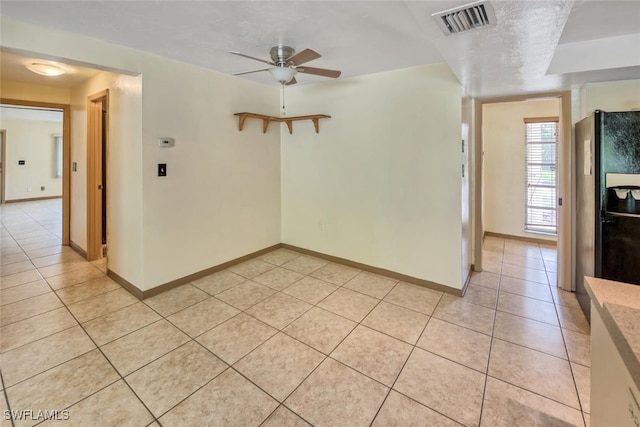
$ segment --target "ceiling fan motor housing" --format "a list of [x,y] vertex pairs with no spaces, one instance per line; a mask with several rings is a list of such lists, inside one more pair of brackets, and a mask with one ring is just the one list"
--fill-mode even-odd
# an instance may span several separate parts
[[285,65],[288,59],[292,57],[295,53],[294,49],[288,46],[278,45],[280,46],[275,46],[271,48],[270,53],[271,58],[273,62],[279,65]]

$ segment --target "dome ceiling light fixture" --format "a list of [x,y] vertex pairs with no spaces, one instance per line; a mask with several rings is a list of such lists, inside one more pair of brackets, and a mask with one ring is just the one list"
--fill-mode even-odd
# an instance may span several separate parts
[[34,62],[26,65],[25,67],[29,70],[37,74],[45,76],[58,76],[66,73],[66,70],[56,65],[45,63]]

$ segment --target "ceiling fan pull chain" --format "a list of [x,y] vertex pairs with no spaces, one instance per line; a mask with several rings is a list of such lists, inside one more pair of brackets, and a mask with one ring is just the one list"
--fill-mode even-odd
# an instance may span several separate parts
[[281,116],[285,116],[286,115],[285,106],[285,84],[283,83],[281,84],[282,90],[282,107]]

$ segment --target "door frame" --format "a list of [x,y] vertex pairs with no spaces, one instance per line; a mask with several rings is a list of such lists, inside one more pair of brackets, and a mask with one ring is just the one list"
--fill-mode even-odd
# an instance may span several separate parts
[[[105,89],[88,97],[87,102],[87,261],[96,260],[102,258],[102,192],[106,184],[103,180],[102,154],[103,150],[103,126],[106,130],[106,139],[108,139],[108,122],[109,90]],[[103,122],[102,114],[103,110],[108,111]]]
[[2,168],[0,174],[0,203],[5,204],[5,183],[6,161],[6,129],[0,129],[0,143],[3,145],[0,147],[1,153],[1,158]]
[[570,292],[572,285],[571,277],[572,263],[572,189],[571,178],[572,174],[571,165],[572,135],[571,110],[571,91],[563,91],[494,98],[479,98],[474,100],[475,116],[475,169],[474,238],[474,270],[482,272],[482,247],[484,232],[482,213],[483,197],[482,191],[483,157],[483,104],[515,102],[548,98],[556,98],[560,101],[559,131],[563,142],[558,152],[558,198],[562,198],[562,206],[558,206],[558,232],[557,245],[558,257],[557,286]]
[[[51,103],[45,102],[20,100],[4,98],[0,98],[0,103],[4,104],[43,108],[58,109],[63,111],[63,159],[62,192],[62,233],[61,244],[67,246],[70,244],[70,175],[71,170],[70,165],[71,149],[70,132],[71,128],[70,105],[66,104]],[[2,204],[5,200],[5,183],[4,176],[6,168],[2,167]],[[6,147],[6,132],[3,142],[3,161],[5,161]]]

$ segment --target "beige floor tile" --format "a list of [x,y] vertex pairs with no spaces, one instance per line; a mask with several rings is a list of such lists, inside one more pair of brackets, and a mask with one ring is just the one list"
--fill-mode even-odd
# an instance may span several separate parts
[[82,257],[73,250],[73,249],[68,246],[56,245],[58,246],[47,247],[45,248],[28,251],[25,253],[30,257],[28,258],[34,259],[46,257],[62,253],[74,253],[80,258]]
[[86,282],[95,279],[105,276],[102,272],[89,263],[88,265],[77,270],[60,274],[46,279],[52,289],[56,290]]
[[245,278],[232,272],[227,270],[223,270],[193,281],[191,284],[211,295],[215,295],[246,281]]
[[189,340],[188,336],[183,333],[165,320],[161,320],[107,344],[102,346],[102,350],[107,357],[118,371],[124,376],[129,374],[139,368],[180,346]]
[[181,286],[144,300],[144,302],[160,314],[165,317],[184,309],[210,297],[207,293],[189,284]]
[[282,329],[311,308],[312,306],[298,299],[279,292],[269,297],[257,304],[247,310],[246,313],[277,329]]
[[43,294],[53,292],[44,280],[37,281],[5,289],[0,290],[0,303],[2,306],[31,298]]
[[465,302],[482,306],[492,309],[496,309],[497,299],[497,290],[490,289],[479,286],[471,286],[467,288],[467,289],[463,298]]
[[416,348],[410,356],[395,385],[394,389],[432,409],[465,425],[479,425],[482,400],[486,375],[420,349]]
[[523,317],[559,326],[558,318],[554,304],[543,301],[505,292],[500,292],[498,300],[498,310]]
[[502,263],[487,260],[487,261],[483,260],[482,265],[483,271],[486,272],[497,274],[501,274],[502,267]]
[[498,289],[500,281],[500,275],[489,272],[484,271],[482,272],[473,272],[470,279],[470,284],[477,284],[481,286],[493,289]]
[[340,264],[336,263],[330,263],[312,272],[310,275],[318,279],[340,286],[342,285],[357,275],[361,270]]
[[63,305],[54,292],[50,292],[30,298],[22,300],[11,304],[4,305],[0,307],[0,327],[15,322],[49,311],[63,307]]
[[494,337],[513,343],[549,354],[560,358],[567,359],[567,355],[562,334],[560,327],[537,321],[497,311],[494,329]]
[[279,266],[283,265],[283,264],[301,256],[301,254],[297,252],[284,248],[280,248],[273,251],[258,257],[260,259],[269,263]]
[[234,273],[244,277],[248,279],[251,279],[276,267],[272,264],[268,263],[258,259],[252,259],[230,267],[229,266],[229,270]]
[[585,366],[591,366],[591,356],[590,351],[591,347],[590,340],[590,336],[570,330],[564,329],[562,331],[570,361]]
[[548,279],[548,283],[553,287],[557,287],[558,285],[557,274],[552,272],[547,271],[546,276],[547,274]]
[[359,322],[378,304],[379,300],[360,293],[343,288],[340,288],[334,292],[318,304],[319,307],[354,321]]
[[234,368],[277,400],[282,402],[325,358],[323,354],[282,333],[278,333],[240,360],[234,364]]
[[[96,349],[56,367],[46,371],[32,378],[7,389],[12,410],[29,409],[60,409],[69,407],[82,399],[115,382],[119,379],[117,373],[100,352]],[[16,425],[28,425],[32,423],[16,423]],[[64,387],[59,386],[64,383]]]
[[40,240],[36,242],[27,244],[21,245],[22,249],[26,252],[31,251],[29,250],[39,249],[51,246],[56,246],[61,244],[61,238],[51,238],[53,239]]
[[434,411],[407,397],[392,390],[381,408],[371,427],[403,426],[406,427],[422,427],[427,426],[450,427],[459,427],[460,424]]
[[490,250],[486,249],[482,251],[482,256],[483,262],[502,263],[503,261],[504,256],[503,252]]
[[261,274],[253,279],[256,282],[277,290],[281,290],[296,282],[304,277],[302,274],[282,268],[278,267]]
[[11,275],[23,272],[36,270],[30,260],[25,260],[27,261],[18,262],[2,266],[0,269],[0,277],[8,276]]
[[542,257],[545,261],[549,261],[556,262],[557,260],[557,248],[556,246],[552,246],[540,245],[540,250]]
[[68,305],[77,302],[121,288],[120,285],[108,277],[104,276],[78,285],[57,290],[56,293],[64,303]]
[[384,384],[390,387],[394,382],[412,350],[412,346],[406,343],[368,328],[360,325],[331,353],[331,357]]
[[[5,414],[9,409],[4,393],[0,393],[0,413]],[[5,415],[0,418],[0,427],[13,427],[13,425],[10,419],[5,419]]]
[[216,295],[216,297],[240,310],[245,310],[270,296],[276,292],[274,289],[267,287],[251,281],[247,281]]
[[285,333],[320,351],[325,354],[331,353],[340,342],[354,329],[357,324],[352,321],[322,309],[314,307],[284,329]]
[[278,402],[273,399],[233,370],[228,369],[163,416],[159,421],[165,426],[257,426],[271,414],[278,407]]
[[213,297],[212,297],[194,305],[172,315],[167,318],[172,323],[190,336],[195,337],[207,331],[229,319],[239,313],[237,309]]
[[317,279],[307,276],[283,290],[284,294],[285,293],[312,304],[317,304],[337,289],[339,287]]
[[550,289],[555,304],[565,306],[576,309],[581,309],[578,301],[576,297],[575,293],[566,291],[554,286],[553,285]]
[[329,263],[327,261],[322,259],[307,255],[303,255],[283,264],[282,263],[282,267],[303,274],[307,275]]
[[575,408],[579,409],[578,399],[568,361],[557,358],[553,356],[494,338],[491,350],[489,369],[489,375],[509,383]]
[[582,310],[567,307],[558,305],[557,307],[558,315],[562,328],[582,333],[586,335],[590,335],[590,327]]
[[57,246],[58,247],[51,247],[33,251],[27,251],[27,255],[29,255],[34,265],[38,268],[40,268],[59,263],[84,260],[81,255],[72,250],[62,250],[49,254],[46,252],[51,252],[61,247]]
[[427,315],[431,315],[434,309],[440,300],[443,294],[426,288],[404,282],[400,282],[385,296],[384,301],[410,309]]
[[138,302],[139,300],[124,289],[120,288],[109,292],[86,299],[69,305],[68,308],[78,320],[79,322],[83,323],[96,318],[120,309]]
[[429,316],[392,304],[381,301],[362,322],[362,324],[396,338],[411,344],[415,344],[427,323]]
[[487,369],[491,342],[491,337],[432,317],[417,343],[417,346],[421,348],[476,370],[486,373]]
[[587,367],[573,363],[570,364],[572,369],[575,382],[577,388],[582,411],[586,413],[590,413],[590,405],[591,383],[591,369]]
[[506,292],[540,300],[553,303],[553,299],[551,294],[550,287],[546,285],[534,282],[528,282],[524,280],[504,276],[501,280],[500,287],[500,292]]
[[481,427],[542,426],[583,427],[581,412],[567,406],[507,383],[488,377],[482,415]]
[[545,268],[546,271],[551,272],[557,273],[557,262],[550,260],[546,260],[545,258],[544,262]]
[[139,301],[135,303],[84,323],[83,326],[98,346],[101,346],[159,320],[160,316],[147,306]]
[[536,246],[525,245],[521,245],[517,243],[509,243],[505,242],[505,246],[504,250],[505,254],[511,254],[529,258],[542,259],[542,255],[540,249]]
[[0,336],[3,338],[0,341],[0,352],[5,352],[61,331],[78,324],[66,308],[60,308],[48,312],[31,317],[27,319],[4,326],[0,330]]
[[584,422],[586,427],[590,427],[590,415],[585,413],[582,413],[584,420]]
[[523,267],[516,266],[508,264],[503,264],[502,269],[502,275],[520,279],[533,282],[549,285],[547,275],[544,270],[539,270]]
[[328,357],[303,383],[286,401],[284,404],[313,425],[320,426],[353,426],[368,425],[372,422],[388,391],[385,386]]
[[395,285],[399,281],[375,274],[363,271],[343,285],[344,287],[380,299],[384,298]]
[[544,261],[540,258],[533,258],[521,256],[513,253],[508,252],[504,254],[503,263],[533,269],[545,271],[545,265]]
[[194,341],[190,341],[126,377],[127,382],[155,416],[159,417],[199,388],[203,386],[227,368],[226,364]]
[[118,381],[83,400],[68,409],[69,415],[69,420],[63,420],[44,423],[43,426],[75,426],[82,427],[95,424],[99,421],[100,425],[106,427],[116,427],[128,425],[133,426],[146,426],[153,422],[153,417],[131,390],[123,381]]
[[284,406],[280,405],[261,425],[261,427],[311,427],[308,423]]
[[62,274],[80,270],[93,265],[87,261],[81,260],[71,261],[38,268],[38,270],[44,278],[48,278]]
[[0,277],[0,289],[4,290],[12,287],[17,286],[28,283],[42,280],[41,276],[37,270],[31,270],[23,272]]
[[462,298],[456,297],[449,295],[444,295],[433,314],[433,317],[485,334],[491,335],[493,328],[495,310],[473,304],[465,303]]
[[277,330],[243,313],[241,313],[236,316],[198,337],[197,341],[207,348],[227,363],[231,365],[257,347],[272,336],[277,333]]
[[2,354],[1,363],[5,388],[9,387],[87,352],[94,350],[95,346],[79,325],[65,330],[9,351]]

